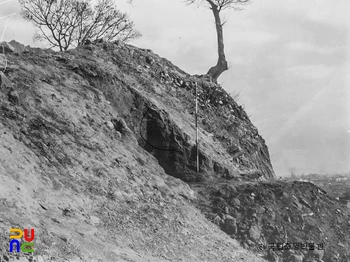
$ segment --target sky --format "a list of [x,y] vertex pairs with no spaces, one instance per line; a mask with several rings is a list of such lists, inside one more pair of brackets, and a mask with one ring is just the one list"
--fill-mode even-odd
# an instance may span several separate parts
[[[238,102],[243,105],[251,120],[265,140],[269,150],[273,166],[277,176],[286,176],[293,172],[297,174],[320,173],[350,173],[350,20],[348,16],[350,9],[350,2],[346,0],[286,0],[282,1],[274,0],[254,1],[241,11],[227,10],[221,14],[223,20],[227,21],[224,27],[225,52],[230,68],[219,77],[218,81],[228,93],[238,94]],[[150,49],[191,74],[204,74],[217,62],[217,42],[213,15],[206,6],[187,5],[184,0],[133,0],[132,6],[125,0],[115,1],[121,10],[127,12],[143,36],[131,44]],[[45,47],[44,43],[32,42],[35,27],[21,18],[19,2],[15,0],[0,0],[0,36],[2,41],[16,40],[27,45]]]

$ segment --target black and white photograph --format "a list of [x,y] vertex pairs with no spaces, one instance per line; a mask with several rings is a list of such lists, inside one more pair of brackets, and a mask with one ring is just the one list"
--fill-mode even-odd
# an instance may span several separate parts
[[350,2],[346,0],[105,0],[0,0],[0,262],[305,262],[350,262]]

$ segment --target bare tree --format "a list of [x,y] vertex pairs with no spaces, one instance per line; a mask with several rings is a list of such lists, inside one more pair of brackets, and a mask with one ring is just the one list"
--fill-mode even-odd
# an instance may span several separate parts
[[92,6],[91,0],[19,0],[21,7],[21,15],[27,20],[33,23],[39,30],[33,38],[40,40],[46,40],[50,43],[52,47],[58,47],[60,51],[67,50],[71,45],[80,46],[88,39],[92,41],[96,40],[100,38],[104,38],[108,41],[118,40],[127,41],[140,37],[141,35],[138,31],[134,29],[134,25],[125,13],[120,12],[112,0],[99,0],[95,6]]
[[203,4],[207,4],[210,10],[211,9],[215,19],[215,23],[217,35],[218,49],[218,59],[217,64],[209,69],[207,75],[211,76],[216,81],[220,75],[225,71],[228,70],[228,66],[225,55],[224,48],[223,25],[226,23],[222,23],[220,16],[220,12],[226,9],[230,9],[241,10],[240,6],[249,4],[251,0],[186,0],[187,3],[192,4],[197,3],[201,5]]

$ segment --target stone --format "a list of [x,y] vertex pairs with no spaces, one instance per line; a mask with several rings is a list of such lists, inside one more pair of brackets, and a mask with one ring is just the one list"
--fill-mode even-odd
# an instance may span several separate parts
[[225,214],[229,214],[229,211],[227,205],[225,208]]
[[146,63],[151,64],[153,63],[153,59],[149,56],[146,56],[145,59]]
[[271,218],[271,219],[273,222],[276,218],[276,213],[274,211],[270,211],[269,214]]
[[292,197],[293,205],[300,210],[302,209],[302,206],[299,202],[297,198],[293,195]]
[[37,258],[36,256],[36,261],[39,262],[45,262],[44,258],[42,256],[38,256]]
[[305,205],[306,206],[311,209],[311,206],[304,198],[300,197],[299,199],[301,204]]
[[224,226],[225,232],[229,235],[238,233],[237,232],[237,227],[236,218],[235,220],[232,216],[231,218],[232,218],[234,219],[229,219],[225,218],[227,219],[223,222],[225,223]]
[[292,254],[291,254],[288,259],[287,261],[290,262],[303,262],[303,257],[302,255]]
[[12,103],[17,104],[19,101],[19,95],[17,91],[15,90],[11,90],[8,94],[8,100]]
[[230,215],[226,214],[225,216],[224,214],[224,219],[230,221],[235,221],[236,223],[236,219]]
[[225,173],[225,167],[222,166],[222,164],[215,161],[213,161],[213,168],[214,172],[219,173]]
[[117,139],[118,139],[122,138],[122,134],[118,131],[116,131],[116,134],[115,132]]
[[256,241],[259,240],[261,232],[260,228],[256,225],[253,225],[249,230],[249,236],[252,240]]
[[128,133],[132,133],[128,126],[127,125],[124,119],[122,118],[115,118],[110,121],[114,124],[114,128],[118,131],[123,135],[124,135]]
[[22,53],[28,50],[28,47],[27,47],[20,43],[14,40],[11,40],[9,43],[14,49],[15,52]]
[[225,172],[223,176],[224,178],[229,180],[232,179],[241,179],[237,177],[237,172],[230,170],[229,170],[225,168]]
[[309,250],[308,254],[307,255],[308,258],[311,257],[309,258],[322,259],[324,255],[324,250],[320,250],[317,249],[313,250]]
[[240,206],[240,200],[236,198],[234,198],[230,201],[231,203],[231,205],[236,207],[239,206]]
[[263,175],[260,170],[255,169],[253,170],[249,170],[251,171],[241,173],[240,175],[244,177],[245,179],[250,180],[256,180],[258,181]]
[[344,249],[345,245],[344,244],[339,242],[338,245],[339,247],[343,247]]
[[108,128],[113,129],[114,129],[114,125],[111,121],[107,121],[106,124]]
[[283,217],[285,221],[291,223],[291,219],[289,215],[287,214],[286,213]]
[[30,45],[26,45],[28,46],[25,46],[25,51],[24,49],[23,53],[27,53],[31,52],[32,49],[31,49]]
[[246,240],[246,241],[248,245],[252,247],[253,246],[255,246],[255,243],[249,239]]
[[12,88],[13,86],[12,82],[9,80],[3,72],[0,72],[0,89],[7,88]]
[[224,223],[224,220],[222,219],[217,215],[213,220],[213,222],[219,226]]
[[90,218],[91,223],[94,225],[98,225],[100,223],[100,219],[98,217],[91,215]]
[[15,52],[15,51],[14,47],[10,44],[4,41],[0,43],[0,52],[3,53],[11,53]]
[[264,207],[260,206],[259,205],[256,209],[256,213],[258,214],[262,214],[266,212],[264,211],[266,211]]
[[244,249],[249,249],[249,246],[245,241],[242,245]]

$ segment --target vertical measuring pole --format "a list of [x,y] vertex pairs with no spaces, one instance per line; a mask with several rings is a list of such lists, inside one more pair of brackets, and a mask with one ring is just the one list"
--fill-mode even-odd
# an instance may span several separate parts
[[198,97],[197,82],[195,82],[195,97],[196,95],[195,102],[195,115],[196,137],[196,171],[198,174],[199,170],[199,157],[198,140]]

